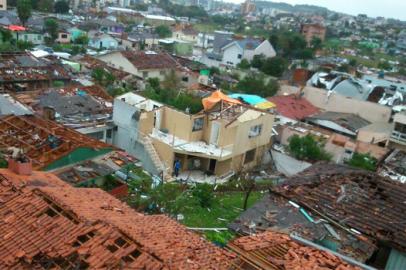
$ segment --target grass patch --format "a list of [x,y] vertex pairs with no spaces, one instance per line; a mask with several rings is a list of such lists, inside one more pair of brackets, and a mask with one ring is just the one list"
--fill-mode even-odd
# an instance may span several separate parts
[[194,29],[199,32],[214,32],[214,31],[219,29],[218,25],[211,23],[199,23],[194,25]]
[[[185,207],[182,213],[184,216],[183,224],[189,227],[208,228],[218,228],[227,227],[227,225],[238,217],[243,211],[243,204],[245,193],[243,192],[232,192],[228,193],[216,193],[212,206],[210,208],[194,207]],[[234,233],[227,231],[221,231],[217,232],[213,231],[206,231],[202,234],[209,240],[220,246],[226,245],[226,243],[235,237]],[[264,193],[258,192],[252,192],[248,201],[248,207],[252,206],[256,202],[263,197]]]

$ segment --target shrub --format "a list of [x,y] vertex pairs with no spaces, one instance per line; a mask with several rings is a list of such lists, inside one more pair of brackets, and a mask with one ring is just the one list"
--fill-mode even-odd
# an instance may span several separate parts
[[198,199],[200,206],[206,208],[211,206],[213,202],[214,198],[212,187],[208,184],[199,184],[193,189],[192,194],[192,195]]
[[307,135],[303,137],[297,135],[293,135],[293,136],[289,138],[289,150],[292,155],[296,158],[302,160],[313,161],[320,161],[324,160],[328,161],[331,160],[331,154],[325,151],[322,144],[315,140],[315,138],[311,135]]

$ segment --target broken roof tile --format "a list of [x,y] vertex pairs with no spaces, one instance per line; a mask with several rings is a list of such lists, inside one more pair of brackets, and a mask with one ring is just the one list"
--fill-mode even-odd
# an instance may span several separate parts
[[[231,253],[214,246],[165,215],[157,215],[147,216],[135,211],[125,204],[99,189],[74,188],[67,185],[61,180],[51,174],[48,186],[39,186],[31,184],[38,180],[48,182],[47,173],[36,173],[23,179],[8,170],[0,170],[0,196],[2,203],[0,209],[0,231],[4,235],[0,239],[0,269],[39,269],[60,268],[65,269],[69,267],[100,269],[227,269],[234,257]],[[20,181],[29,182],[28,186],[20,187]]]

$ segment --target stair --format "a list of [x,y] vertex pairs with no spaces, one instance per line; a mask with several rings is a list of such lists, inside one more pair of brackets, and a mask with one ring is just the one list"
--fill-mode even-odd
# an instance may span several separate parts
[[142,140],[140,137],[139,140],[144,146],[145,151],[147,152],[151,159],[155,167],[158,171],[163,172],[163,179],[166,180],[170,179],[170,175],[168,173],[168,169],[165,165],[164,163],[159,156],[151,140],[148,136],[142,136]]

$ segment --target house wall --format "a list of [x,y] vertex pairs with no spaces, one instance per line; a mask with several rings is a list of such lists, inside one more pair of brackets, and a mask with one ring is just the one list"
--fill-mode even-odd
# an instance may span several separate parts
[[[274,120],[274,115],[266,113],[257,119],[249,121],[242,123],[238,123],[236,135],[234,142],[233,155],[236,155],[244,153],[249,150],[256,148],[260,146],[269,145],[272,132],[272,128]],[[248,137],[251,127],[262,124],[262,130],[260,135],[256,137],[250,138]]]
[[215,169],[215,174],[218,175],[223,175],[227,173],[231,170],[232,166],[231,168],[232,163],[232,159],[227,159],[229,160],[221,161],[217,161]]
[[138,72],[137,70],[132,63],[125,58],[120,52],[116,52],[96,57],[100,60],[115,68],[123,70],[131,74],[136,75],[138,76]]
[[7,10],[7,0],[0,0],[0,10]]
[[25,41],[33,43],[35,45],[39,45],[44,44],[44,38],[43,34],[36,33],[20,32],[13,32],[13,36],[16,40],[21,41]]
[[[222,63],[225,65],[231,66],[235,66],[239,64],[241,61],[243,53],[243,50],[236,44],[234,44],[224,49],[223,54]],[[237,57],[241,54],[241,58]]]
[[[173,166],[175,159],[175,154],[173,150],[170,145],[168,145],[154,138],[152,138],[152,143],[159,156],[161,160],[168,169],[167,173],[172,174],[173,170]],[[182,162],[182,166],[186,166],[186,162]]]
[[149,172],[153,174],[157,174],[159,173],[150,157],[145,150],[143,144],[139,140],[139,135],[138,130],[141,129],[141,130],[149,128],[149,122],[150,114],[146,113],[145,115],[140,117],[140,121],[137,121],[131,117],[137,109],[135,107],[128,104],[124,101],[117,99],[114,100],[113,115],[113,120],[116,126],[117,126],[117,130],[113,137],[113,145],[122,149],[123,149],[131,155],[136,156],[142,163],[144,168]]
[[304,97],[315,106],[321,109],[328,111],[346,113],[352,113],[357,115],[371,122],[388,122],[391,116],[391,108],[374,103],[366,101],[362,101],[342,96],[338,94],[332,93],[328,97],[328,91],[319,88],[309,87],[305,87],[303,91],[304,93]]
[[399,113],[394,116],[394,120],[392,120],[396,123],[398,123],[405,124],[406,126],[406,113]]
[[91,39],[89,42],[89,46],[95,48],[100,49],[101,46],[101,48],[112,49],[116,49],[118,46],[118,41],[112,38],[104,38],[100,39],[96,38],[98,39]]
[[68,33],[67,33],[62,32],[58,33],[58,39],[57,37],[56,42],[64,44],[70,43],[71,41],[71,35]]
[[389,141],[391,133],[391,132],[393,129],[393,127],[384,132],[382,130],[382,132],[366,130],[362,129],[359,130],[357,136],[357,140],[362,142],[369,143],[375,143]]
[[[192,116],[176,110],[168,107],[164,107],[163,112],[162,118],[161,127],[167,129],[169,133],[175,135],[175,136],[184,140],[190,141],[192,136],[192,127],[193,123]],[[200,134],[200,131],[197,136],[195,133],[192,138],[198,138]]]
[[[254,55],[259,55],[263,54],[264,55],[268,58],[271,58],[276,56],[276,51],[268,40],[264,40],[254,51]],[[250,59],[246,59],[251,61],[253,58],[253,57]]]

